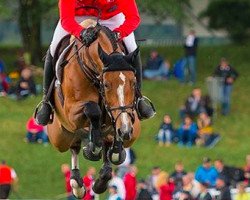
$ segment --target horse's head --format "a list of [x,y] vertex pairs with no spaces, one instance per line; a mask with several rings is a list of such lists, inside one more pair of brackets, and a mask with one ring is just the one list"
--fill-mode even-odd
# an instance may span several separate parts
[[134,112],[135,106],[136,84],[135,69],[131,66],[134,58],[138,52],[138,49],[128,55],[123,55],[122,53],[114,52],[109,55],[99,46],[98,50],[100,58],[104,65],[103,72],[101,78],[101,83],[103,97],[105,101],[107,111],[109,114],[112,120],[117,132],[124,136],[130,136],[133,130],[133,124],[135,119]]

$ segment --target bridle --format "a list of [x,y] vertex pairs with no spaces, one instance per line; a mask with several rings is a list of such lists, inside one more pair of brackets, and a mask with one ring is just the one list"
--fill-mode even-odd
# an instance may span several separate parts
[[[100,74],[97,70],[97,67],[95,63],[90,55],[89,51],[89,47],[85,47],[85,54],[90,62],[91,63],[91,67],[80,57],[79,52],[80,50],[83,46],[78,47],[76,42],[74,45],[75,52],[73,53],[76,57],[79,65],[82,71],[88,79],[97,89],[100,96],[100,101],[105,108],[105,109],[111,120],[113,127],[116,128],[116,123],[120,116],[124,113],[128,114],[131,119],[132,124],[134,124],[135,120],[134,109],[135,111],[136,105],[136,95],[138,91],[137,86],[138,88],[137,84],[135,84],[134,89],[134,99],[132,104],[122,106],[110,107],[106,101],[105,88],[103,81],[104,81],[104,75],[106,72],[115,71],[132,71],[135,77],[136,70],[133,67],[128,64],[127,68],[122,70],[118,68],[114,70],[115,69],[111,69],[109,65],[104,66]],[[97,25],[96,27],[98,32],[104,28],[106,28],[98,24]],[[114,116],[114,111],[119,111],[119,113],[115,118]],[[118,54],[122,54],[115,51],[111,54]],[[104,33],[109,34],[105,30]],[[113,44],[112,44],[113,47],[117,45]],[[113,43],[113,41],[110,42]]]

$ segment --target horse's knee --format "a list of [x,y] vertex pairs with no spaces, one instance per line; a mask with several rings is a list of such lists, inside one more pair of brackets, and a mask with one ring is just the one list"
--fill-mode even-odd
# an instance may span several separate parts
[[90,101],[91,102],[87,102],[84,106],[84,114],[89,118],[93,120],[97,119],[98,120],[99,120],[101,116],[101,112],[102,113],[100,108],[98,104],[94,102]]

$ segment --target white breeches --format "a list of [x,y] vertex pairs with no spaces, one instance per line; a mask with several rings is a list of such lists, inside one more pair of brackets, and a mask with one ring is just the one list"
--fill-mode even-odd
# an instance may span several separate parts
[[[59,21],[55,30],[52,41],[50,45],[50,51],[53,58],[58,44],[62,38],[69,34],[62,26],[60,21]],[[108,27],[109,29],[113,31],[116,28],[123,24],[125,20],[125,16],[121,13],[119,14],[118,14],[109,19],[105,20],[100,20],[99,23],[104,26]],[[124,42],[129,53],[134,51],[137,47],[137,45],[135,39],[134,33],[133,32],[122,40],[124,41]],[[83,21],[87,19],[92,18],[92,19],[95,17],[83,16],[77,16],[75,19],[79,24]]]

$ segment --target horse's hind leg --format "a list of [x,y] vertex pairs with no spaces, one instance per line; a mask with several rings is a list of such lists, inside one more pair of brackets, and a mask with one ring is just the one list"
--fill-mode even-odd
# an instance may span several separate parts
[[83,181],[80,174],[79,165],[78,155],[80,151],[80,144],[79,146],[73,147],[70,149],[72,154],[71,161],[72,169],[71,174],[70,183],[72,190],[74,196],[79,199],[83,198],[85,196],[86,192],[85,188],[83,184]]
[[103,165],[99,173],[99,177],[98,178],[95,182],[93,188],[92,188],[95,193],[100,194],[106,191],[106,188],[107,190],[109,180],[112,178],[112,167],[110,162],[107,156],[108,148],[109,150],[110,146],[109,143],[105,143],[103,147]]
[[102,144],[101,125],[101,110],[98,104],[94,102],[89,102],[84,105],[84,113],[89,120],[90,122],[90,141],[83,149],[83,154],[86,159],[94,161],[97,161],[101,159]]

